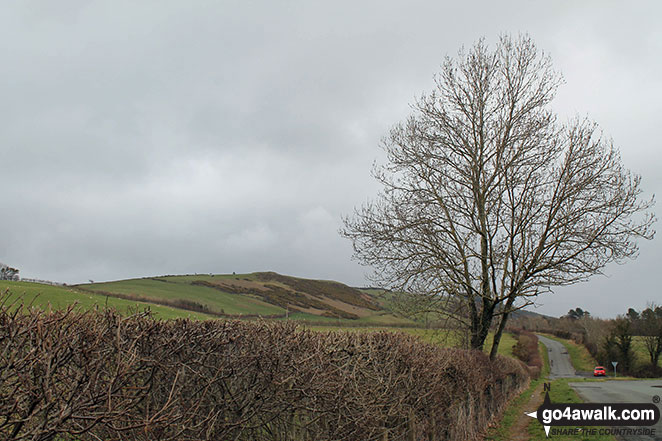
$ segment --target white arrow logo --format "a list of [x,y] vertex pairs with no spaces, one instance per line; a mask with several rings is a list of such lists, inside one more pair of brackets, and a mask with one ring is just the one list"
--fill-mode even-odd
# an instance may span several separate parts
[[[537,419],[537,411],[533,411],[535,412],[525,413],[525,414],[530,417]],[[549,437],[550,426],[543,426],[545,430],[546,436]]]

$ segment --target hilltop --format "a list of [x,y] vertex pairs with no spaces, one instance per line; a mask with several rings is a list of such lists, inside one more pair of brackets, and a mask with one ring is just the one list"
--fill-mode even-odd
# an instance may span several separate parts
[[48,306],[59,308],[75,302],[84,307],[107,304],[122,309],[132,307],[139,310],[148,307],[164,318],[187,317],[198,319],[221,317],[232,318],[261,318],[305,320],[317,322],[350,322],[380,325],[411,324],[409,320],[397,317],[388,308],[389,300],[376,290],[354,288],[335,281],[317,280],[294,277],[271,272],[258,272],[247,274],[215,274],[169,275],[58,287],[26,282],[1,282],[0,290],[8,289],[15,295],[21,294],[29,301],[33,300],[36,306]]

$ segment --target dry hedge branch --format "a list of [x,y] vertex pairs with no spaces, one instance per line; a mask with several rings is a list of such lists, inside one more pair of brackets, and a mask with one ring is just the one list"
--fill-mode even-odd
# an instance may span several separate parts
[[314,333],[287,322],[196,321],[156,321],[145,313],[122,317],[112,310],[82,312],[73,308],[62,311],[48,312],[14,306],[0,306],[0,438],[8,440],[50,440],[71,437],[81,440],[351,440],[474,439],[508,398],[526,382],[528,377],[516,361],[500,358],[492,362],[482,352],[447,349],[424,343],[412,336],[388,332],[370,333]]

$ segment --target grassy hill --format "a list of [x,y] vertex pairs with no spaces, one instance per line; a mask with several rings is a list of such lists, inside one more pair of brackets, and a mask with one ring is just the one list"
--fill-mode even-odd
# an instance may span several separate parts
[[142,311],[148,308],[159,318],[167,319],[180,318],[207,319],[213,317],[210,315],[146,302],[134,301],[87,292],[70,287],[53,286],[44,284],[28,282],[0,281],[0,292],[9,294],[4,301],[9,304],[21,301],[25,304],[44,309],[63,309],[71,305],[75,304],[84,309],[107,306],[115,308],[124,313],[132,311]]
[[[3,301],[11,303],[21,299],[25,304],[44,309],[63,309],[75,303],[82,309],[109,306],[126,313],[148,309],[158,318],[164,319],[189,318],[201,320],[223,317],[236,318],[266,317],[264,318],[299,320],[316,330],[355,330],[359,332],[377,331],[402,326],[401,330],[419,337],[426,341],[446,346],[457,343],[448,331],[432,329],[411,329],[414,322],[394,315],[390,309],[392,293],[370,288],[358,289],[336,282],[296,278],[273,273],[252,273],[235,275],[198,275],[164,276],[67,286],[54,286],[37,283],[0,281],[0,293],[10,293]],[[510,335],[505,335],[499,352],[509,356],[514,341]]]
[[378,293],[359,290],[338,282],[297,278],[270,272],[222,275],[204,274],[175,276],[171,275],[100,283],[81,284],[73,287],[77,291],[120,300],[148,303],[218,317],[259,317],[331,322],[343,321],[356,323],[393,325],[400,324],[411,324],[409,320],[396,317],[383,305]]

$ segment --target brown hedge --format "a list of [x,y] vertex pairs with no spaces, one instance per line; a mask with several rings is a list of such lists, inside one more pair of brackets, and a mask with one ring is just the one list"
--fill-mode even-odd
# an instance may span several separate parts
[[543,365],[543,361],[540,354],[538,342],[538,338],[534,333],[524,330],[516,329],[511,331],[515,336],[517,340],[516,344],[513,347],[513,354],[519,359],[526,364],[530,376],[534,378],[538,378],[542,371]]
[[492,363],[483,353],[439,348],[407,335],[391,333],[315,333],[286,322],[198,321],[157,321],[144,314],[122,317],[112,310],[83,312],[72,309],[47,313],[5,305],[0,307],[0,438],[10,440],[51,440],[55,439],[106,440],[474,440],[511,395],[527,383],[527,376],[517,361],[501,358]]

